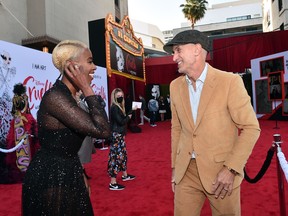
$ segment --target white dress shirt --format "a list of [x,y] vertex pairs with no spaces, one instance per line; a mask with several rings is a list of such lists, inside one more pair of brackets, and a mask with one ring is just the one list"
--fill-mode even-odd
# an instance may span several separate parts
[[[196,124],[197,116],[198,112],[198,108],[200,100],[201,94],[203,88],[204,82],[206,78],[207,74],[207,64],[206,62],[204,69],[201,74],[200,76],[196,81],[196,89],[194,90],[192,83],[192,82],[186,74],[186,79],[188,86],[189,92],[189,96],[191,108],[194,124]],[[195,158],[195,154],[193,151],[192,156],[192,158]]]

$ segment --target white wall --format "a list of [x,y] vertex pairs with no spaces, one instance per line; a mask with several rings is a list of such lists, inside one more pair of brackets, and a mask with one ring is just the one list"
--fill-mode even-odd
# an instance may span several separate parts
[[[1,28],[0,35],[0,39],[9,42],[17,44],[22,44],[22,39],[31,38],[30,34],[18,23],[17,19],[31,32],[34,37],[37,37],[47,35],[59,40],[70,39],[76,39],[82,41],[87,44],[89,44],[88,28],[88,21],[105,18],[108,13],[115,15],[114,1],[110,0],[87,0],[83,1],[75,0],[1,0],[2,4],[0,7],[0,24]],[[120,7],[122,18],[128,14],[128,0],[120,0]],[[9,14],[8,10],[3,7],[6,5],[13,15]]]

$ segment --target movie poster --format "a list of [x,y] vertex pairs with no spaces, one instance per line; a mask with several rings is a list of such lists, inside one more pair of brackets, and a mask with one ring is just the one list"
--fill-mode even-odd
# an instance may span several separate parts
[[[0,51],[1,55],[0,62],[0,134],[0,146],[5,147],[6,139],[12,117],[11,111],[12,107],[13,89],[15,84],[22,83],[26,86],[28,99],[31,112],[35,119],[38,117],[36,115],[39,108],[39,105],[44,94],[48,89],[52,87],[58,77],[61,73],[53,66],[51,54],[32,49],[6,42],[0,40]],[[93,90],[97,95],[101,95],[106,103],[106,111],[108,115],[108,98],[107,75],[106,68],[101,67],[97,67],[92,84]]]

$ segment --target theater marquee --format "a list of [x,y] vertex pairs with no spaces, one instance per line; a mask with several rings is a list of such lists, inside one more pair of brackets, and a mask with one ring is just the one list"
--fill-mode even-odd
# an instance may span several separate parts
[[114,21],[112,14],[108,14],[105,20],[105,25],[106,33],[105,31],[106,49],[106,65],[108,74],[110,77],[112,73],[127,77],[131,79],[137,80],[145,82],[145,71],[144,54],[144,50],[141,38],[137,38],[134,34],[133,28],[128,17],[129,16],[125,16],[121,24]]

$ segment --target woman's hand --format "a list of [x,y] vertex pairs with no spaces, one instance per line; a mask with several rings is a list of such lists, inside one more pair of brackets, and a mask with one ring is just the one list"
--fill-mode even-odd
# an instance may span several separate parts
[[82,91],[85,96],[86,97],[90,95],[94,95],[94,93],[91,87],[89,77],[83,71],[83,69],[81,65],[80,66],[75,63],[71,62],[68,62],[65,66],[65,73],[67,77],[75,87]]

